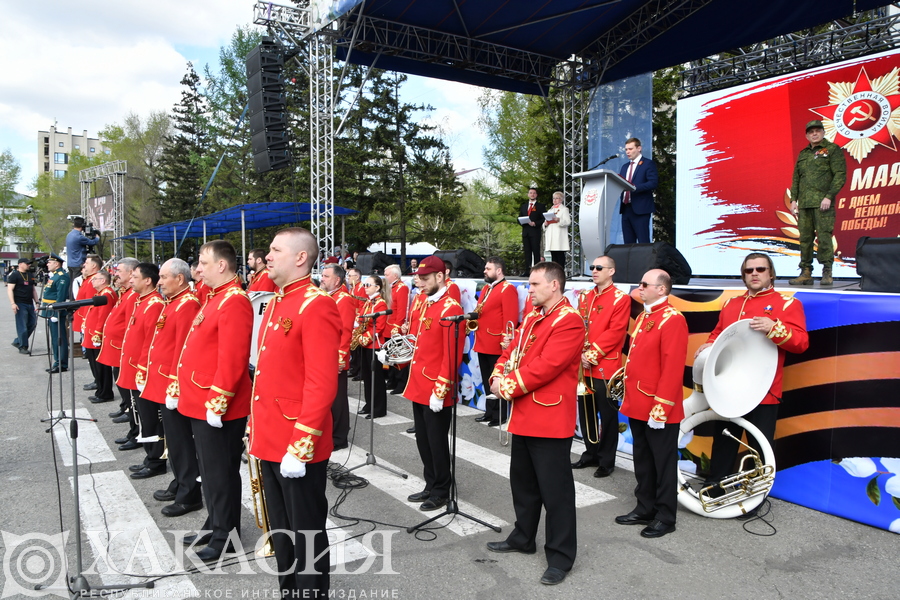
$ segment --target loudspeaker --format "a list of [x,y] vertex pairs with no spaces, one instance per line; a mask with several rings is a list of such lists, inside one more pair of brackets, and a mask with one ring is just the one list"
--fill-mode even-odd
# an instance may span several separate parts
[[391,256],[379,251],[374,253],[360,253],[357,258],[356,266],[360,271],[363,276],[374,274],[383,276],[385,267],[396,263]]
[[857,241],[856,258],[856,266],[857,272],[860,276],[860,289],[864,291],[877,292],[900,293],[900,238],[872,238],[864,235]]
[[657,242],[646,244],[610,244],[604,253],[615,261],[616,272],[613,278],[616,283],[640,283],[644,274],[651,269],[661,269],[667,272],[671,278],[673,284],[684,285],[689,283],[692,273],[692,269],[681,253],[673,246],[665,242]]
[[433,255],[451,264],[451,277],[475,278],[479,278],[483,276],[485,265],[485,260],[475,253],[465,249],[457,249],[446,251],[437,251]]
[[263,37],[261,43],[249,53],[245,60],[249,98],[248,116],[256,171],[260,173],[289,166],[291,162],[287,125],[285,88],[282,75],[285,57],[283,47],[272,38]]

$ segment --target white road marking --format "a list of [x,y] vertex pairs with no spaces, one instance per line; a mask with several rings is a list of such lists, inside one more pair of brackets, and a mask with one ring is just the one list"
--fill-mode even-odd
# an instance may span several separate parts
[[[78,460],[79,464],[112,462],[116,459],[95,422],[79,420],[78,425],[78,433],[77,444],[79,456]],[[72,446],[69,436],[71,423],[71,419],[66,419],[54,425],[53,432],[64,466],[72,467]],[[87,409],[81,406],[76,406],[75,416],[84,419],[92,419]],[[71,408],[66,408],[65,414],[71,417]],[[52,417],[58,415],[58,411],[50,415]]]

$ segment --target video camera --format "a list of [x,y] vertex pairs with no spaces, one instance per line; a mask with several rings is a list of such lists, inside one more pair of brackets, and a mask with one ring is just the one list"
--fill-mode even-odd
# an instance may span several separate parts
[[99,236],[100,232],[95,228],[91,222],[86,222],[83,231],[84,234],[87,238],[92,239]]

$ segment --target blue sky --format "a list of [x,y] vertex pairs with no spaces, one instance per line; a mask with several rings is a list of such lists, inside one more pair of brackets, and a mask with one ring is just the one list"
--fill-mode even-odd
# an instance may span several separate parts
[[[97,137],[98,131],[110,123],[121,123],[129,112],[144,116],[155,110],[169,110],[180,99],[180,81],[190,59],[200,73],[204,64],[217,62],[219,48],[227,43],[236,27],[251,23],[253,2],[248,0],[155,0],[151,3],[126,0],[82,0],[78,2],[30,2],[0,2],[0,21],[7,25],[0,39],[4,75],[0,80],[0,150],[10,149],[23,169],[17,192],[28,194],[38,168],[37,132],[56,124],[58,130],[88,131],[89,137]],[[450,149],[457,171],[481,167],[484,138],[477,126],[479,87],[411,76],[401,93],[408,102],[428,104],[436,109],[427,117],[440,127]]]

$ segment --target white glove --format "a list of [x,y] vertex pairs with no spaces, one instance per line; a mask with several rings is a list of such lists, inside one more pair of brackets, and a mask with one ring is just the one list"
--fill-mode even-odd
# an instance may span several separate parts
[[222,417],[214,413],[211,409],[207,409],[207,414],[206,419],[209,425],[216,428],[222,428]]
[[165,402],[166,408],[170,410],[176,410],[177,408],[179,399],[177,397],[173,397],[166,394]]
[[305,476],[306,472],[306,468],[305,463],[296,458],[294,455],[289,452],[284,455],[284,456],[281,462],[280,471],[282,476],[286,478],[301,478]]
[[657,420],[651,417],[648,421],[648,424],[650,428],[657,429],[664,429],[665,425],[665,423],[661,421],[657,421]]
[[138,391],[142,393],[146,387],[145,384],[136,384],[138,388]]
[[436,413],[441,411],[443,408],[443,401],[437,397],[434,393],[432,393],[429,400],[429,406],[432,411]]
[[56,323],[59,321],[58,317],[54,316],[50,318],[50,320],[52,323]]

